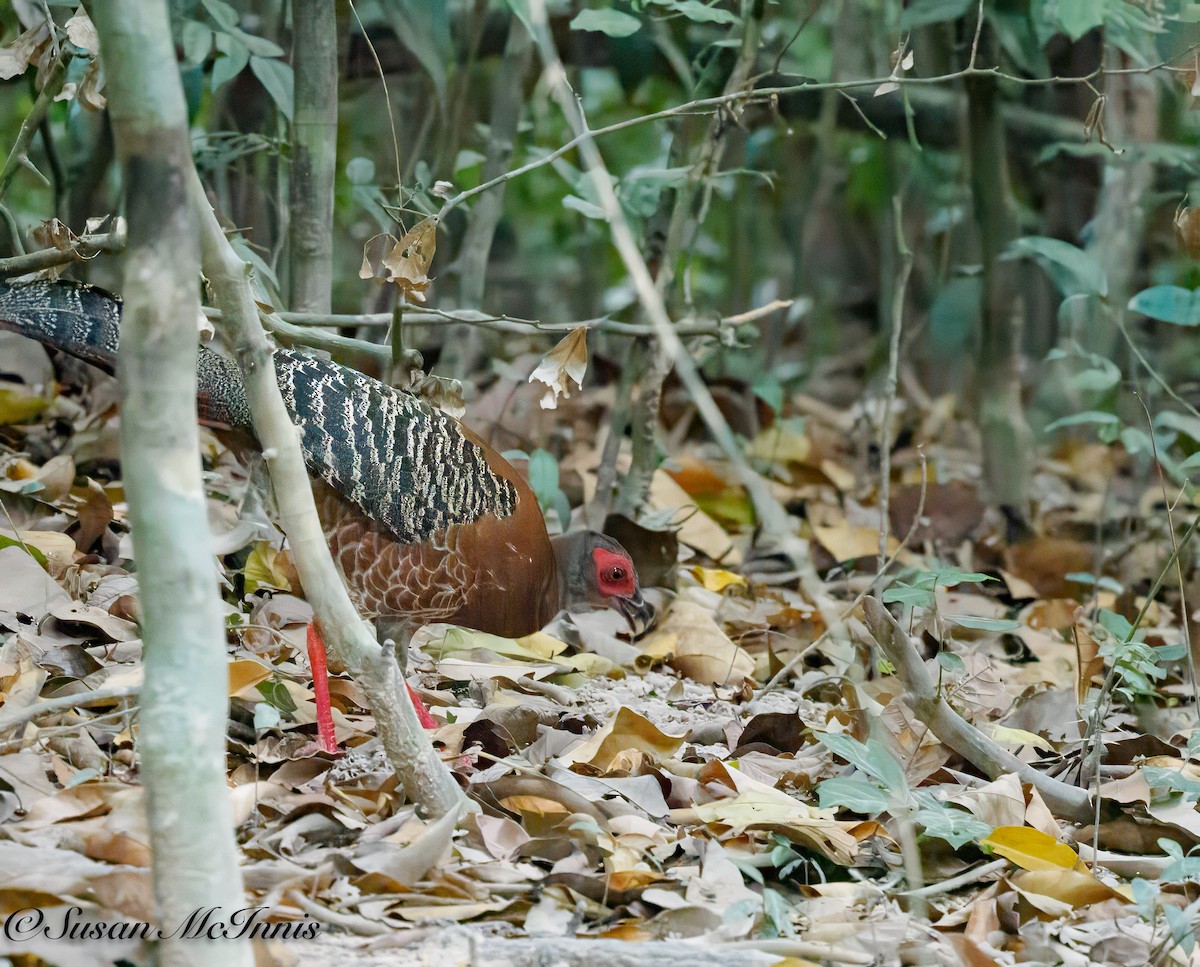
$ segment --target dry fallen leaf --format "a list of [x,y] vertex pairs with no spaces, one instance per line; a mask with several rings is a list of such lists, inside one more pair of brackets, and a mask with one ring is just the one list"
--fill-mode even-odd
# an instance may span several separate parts
[[727,827],[736,832],[751,828],[777,831],[796,841],[814,847],[836,862],[844,864],[852,862],[858,848],[857,840],[850,830],[854,823],[835,821],[833,809],[818,809],[764,783],[754,780],[732,768],[724,767],[725,774],[737,785],[737,795],[671,811],[672,822],[714,824]]
[[1040,870],[1024,871],[1011,876],[1009,880],[1023,895],[1041,909],[1046,909],[1037,898],[1046,897],[1066,905],[1072,909],[1113,899],[1124,901],[1128,899],[1119,892],[1097,880],[1093,875],[1085,870],[1048,868]]
[[230,697],[257,698],[261,697],[255,687],[272,676],[274,669],[262,662],[251,659],[236,659],[229,662],[229,684],[228,693]]
[[660,730],[647,719],[632,709],[622,706],[608,723],[582,744],[566,753],[562,758],[563,764],[585,763],[602,771],[606,770],[617,756],[630,750],[639,750],[660,761],[670,758],[684,743],[685,735],[670,735]]
[[751,676],[755,666],[754,659],[727,636],[706,608],[689,601],[677,599],[657,628],[642,644],[643,654],[656,658],[666,658],[676,670],[697,682],[708,684],[724,684],[740,681]]
[[698,508],[695,501],[673,476],[660,469],[652,477],[649,497],[651,505],[655,510],[677,510],[678,536],[681,542],[702,552],[714,561],[720,561],[729,565],[735,565],[741,561],[741,554],[734,546],[731,536],[706,513]]

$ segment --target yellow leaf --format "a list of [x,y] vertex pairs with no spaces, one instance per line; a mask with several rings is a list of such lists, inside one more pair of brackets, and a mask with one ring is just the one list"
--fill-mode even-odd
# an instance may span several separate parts
[[730,586],[748,587],[748,583],[744,577],[729,571],[720,569],[712,569],[701,566],[695,566],[689,569],[691,574],[707,590],[720,593]]
[[[813,536],[829,553],[836,561],[841,562],[877,556],[879,549],[879,532],[878,528],[853,526],[843,521],[831,526],[812,525]],[[889,535],[887,546],[889,554],[894,553],[899,544]]]
[[5,425],[25,422],[42,413],[48,407],[48,401],[39,395],[27,392],[10,384],[11,385],[0,387],[0,425]]
[[662,874],[648,870],[617,871],[606,874],[607,887],[611,890],[620,892],[632,889],[638,889],[646,887],[665,878]]
[[671,809],[670,818],[675,824],[700,823],[726,826],[739,833],[748,828],[768,829],[780,832],[794,842],[803,842],[811,845],[839,863],[850,864],[857,851],[857,841],[849,830],[856,824],[840,822],[832,818],[832,810],[823,810],[809,805],[785,793],[738,773],[736,783],[739,795],[686,808]]
[[996,725],[990,727],[991,736],[997,743],[1007,746],[1030,746],[1048,752],[1054,752],[1054,746],[1043,737],[1029,731]]
[[1084,870],[1066,869],[1044,869],[1035,871],[1026,871],[1011,877],[1011,882],[1022,894],[1049,897],[1075,908],[1112,899],[1127,900],[1122,894],[1097,880],[1092,874]]
[[263,587],[285,591],[292,591],[291,583],[282,568],[279,558],[280,550],[267,541],[258,541],[247,558],[244,573],[247,593],[253,593]]
[[251,659],[239,659],[228,662],[229,675],[229,689],[228,693],[230,697],[251,697],[251,692],[257,685],[271,676],[273,672],[271,667],[261,662]]
[[[585,652],[570,656],[564,656],[558,660],[563,664],[575,669],[580,677],[578,682],[571,687],[580,687],[584,682],[584,678],[593,678],[608,674],[615,666],[612,660],[596,654]],[[571,684],[577,674],[573,673],[569,675],[558,676],[553,680],[559,684]]]
[[662,469],[655,471],[651,481],[650,496],[651,506],[655,509],[677,508],[678,537],[681,542],[701,551],[713,560],[736,564],[741,558],[730,537],[708,514],[699,509],[694,498],[667,472]]
[[444,635],[432,641],[426,646],[429,653],[439,658],[451,654],[482,648],[494,654],[522,660],[542,662],[551,660],[567,649],[567,645],[547,634],[539,632],[516,640],[470,629],[453,626],[448,628]]
[[76,547],[74,539],[68,535],[57,531],[28,530],[16,532],[19,543],[39,551],[49,560],[55,560],[65,564],[73,563]]
[[547,660],[554,658],[567,649],[567,644],[546,633],[539,631],[518,639],[519,643],[538,659]]
[[1072,870],[1081,862],[1076,852],[1047,833],[1026,826],[1002,826],[994,829],[989,836],[980,841],[980,845],[994,853],[1004,857],[1023,869],[1032,871],[1051,870]]
[[793,431],[780,424],[776,425],[761,431],[747,447],[747,456],[777,463],[804,463],[810,455],[811,445],[807,435]]

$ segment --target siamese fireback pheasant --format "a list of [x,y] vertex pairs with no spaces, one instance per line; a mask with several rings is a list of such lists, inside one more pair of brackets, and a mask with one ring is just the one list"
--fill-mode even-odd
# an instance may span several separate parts
[[[550,539],[537,499],[523,477],[503,456],[467,427],[419,399],[320,357],[282,348],[274,353],[280,390],[298,428],[323,527],[356,604],[365,617],[416,624],[445,621],[511,638],[537,631],[563,609],[613,607],[635,628],[650,617],[629,554],[614,540],[589,530]],[[0,283],[0,326],[67,352],[110,372],[116,367],[121,302],[98,288],[74,283]],[[198,357],[198,410],[205,421],[249,430],[250,415],[237,365],[215,352],[201,347]]]

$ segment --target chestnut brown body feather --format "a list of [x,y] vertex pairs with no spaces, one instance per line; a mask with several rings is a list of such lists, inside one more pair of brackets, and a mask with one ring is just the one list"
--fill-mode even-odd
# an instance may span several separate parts
[[515,511],[505,518],[487,514],[467,524],[453,524],[422,543],[403,543],[362,513],[360,509],[323,482],[315,482],[318,511],[334,557],[346,579],[356,605],[365,617],[408,620],[416,624],[444,621],[508,637],[519,637],[538,630],[552,619],[561,607],[557,569],[536,497],[512,465],[490,459],[490,467],[513,483],[517,492]]

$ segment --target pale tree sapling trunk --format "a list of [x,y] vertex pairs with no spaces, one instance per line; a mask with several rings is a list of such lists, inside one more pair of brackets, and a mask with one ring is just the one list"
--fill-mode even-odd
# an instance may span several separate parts
[[288,538],[292,557],[322,635],[333,657],[359,681],[370,699],[380,740],[409,798],[438,817],[458,808],[463,798],[451,774],[436,754],[422,728],[410,700],[399,665],[390,651],[384,651],[356,612],[329,552],[318,518],[297,431],[288,414],[277,384],[272,348],[260,321],[247,265],[232,248],[214,214],[197,176],[193,174],[189,188],[200,231],[203,270],[222,313],[223,323],[234,344],[241,369],[255,434],[262,445],[281,525]]
[[[232,813],[225,772],[228,677],[223,625],[202,483],[195,409],[196,324],[199,317],[199,260],[187,189],[192,169],[187,117],[164,0],[97,0],[91,7],[101,44],[114,137],[127,192],[128,244],[124,285],[124,324],[118,363],[121,393],[121,454],[144,618],[145,676],[138,740],[147,799],[157,911],[161,925],[171,932],[198,908],[221,907],[227,916],[245,905],[232,830]],[[167,938],[160,949],[162,964],[228,966],[252,963],[248,942]]]

